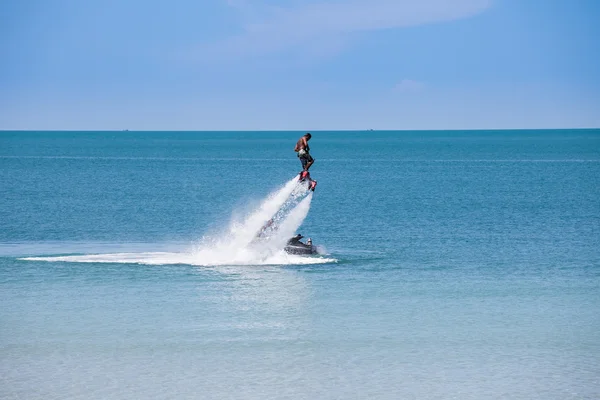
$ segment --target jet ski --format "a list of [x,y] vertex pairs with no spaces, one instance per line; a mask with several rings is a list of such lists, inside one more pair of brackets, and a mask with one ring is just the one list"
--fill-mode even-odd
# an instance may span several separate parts
[[288,254],[301,255],[306,255],[317,254],[317,250],[316,246],[312,245],[312,240],[309,238],[306,244],[299,240],[304,237],[299,234],[288,240],[287,244],[284,249]]

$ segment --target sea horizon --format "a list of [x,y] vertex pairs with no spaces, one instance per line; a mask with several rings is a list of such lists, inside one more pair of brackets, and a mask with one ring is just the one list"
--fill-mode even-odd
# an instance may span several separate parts
[[343,132],[502,132],[525,131],[589,131],[600,130],[600,127],[586,127],[582,128],[488,128],[446,129],[354,129],[258,129],[239,130],[221,129],[212,130],[208,129],[190,130],[173,130],[169,129],[163,130],[133,129],[0,129],[0,132],[164,132],[196,132],[200,133],[205,132],[229,132],[233,133],[240,132],[258,133],[263,132],[322,132],[326,133]]

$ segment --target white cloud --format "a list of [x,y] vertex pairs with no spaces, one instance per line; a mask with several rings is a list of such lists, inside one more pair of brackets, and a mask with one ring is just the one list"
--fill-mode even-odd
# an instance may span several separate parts
[[354,0],[343,2],[326,1],[294,6],[271,6],[266,4],[239,0],[225,0],[231,7],[244,16],[246,21],[241,34],[213,44],[208,50],[212,53],[241,56],[255,54],[261,54],[279,51],[298,46],[323,38],[339,37],[352,33],[412,26],[464,18],[478,14],[491,6],[491,0]]

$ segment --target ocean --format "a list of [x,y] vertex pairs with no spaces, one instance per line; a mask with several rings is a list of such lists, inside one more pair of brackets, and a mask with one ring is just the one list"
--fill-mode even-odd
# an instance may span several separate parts
[[[314,193],[302,192],[266,245],[253,246],[255,234],[294,189],[301,164],[292,149],[303,132],[0,132],[0,399],[399,399],[600,399],[600,130],[525,130],[521,131],[430,131],[312,132],[311,153],[316,160],[310,172],[318,184]],[[306,256],[282,252],[286,239],[297,232],[312,239],[320,254]]]

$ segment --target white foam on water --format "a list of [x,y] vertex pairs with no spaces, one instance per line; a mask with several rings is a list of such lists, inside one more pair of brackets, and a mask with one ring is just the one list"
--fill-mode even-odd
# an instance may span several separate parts
[[270,265],[297,265],[322,264],[336,262],[337,260],[332,258],[318,257],[305,257],[287,254],[283,250],[266,258],[259,260],[252,257],[252,253],[245,253],[249,258],[244,258],[240,252],[236,257],[220,257],[213,254],[211,258],[204,254],[157,252],[98,254],[63,256],[33,257],[20,258],[20,260],[31,261],[58,262],[91,263],[110,263],[133,264],[158,265],[170,265],[183,264],[201,266]]
[[[277,213],[292,194],[298,190],[298,182],[296,177],[286,183],[283,188],[270,194],[263,202],[258,209],[245,218],[242,222],[234,221],[230,224],[229,231],[222,237],[215,240],[220,241],[234,242],[239,247],[245,247],[251,242],[264,224]],[[204,238],[204,240],[212,240],[209,238]]]
[[309,192],[307,196],[300,200],[296,206],[278,222],[275,229],[271,230],[269,236],[259,244],[261,246],[268,250],[274,251],[282,249],[286,244],[290,237],[294,236],[295,231],[300,227],[307,215],[312,201],[313,193]]
[[[229,233],[215,239],[203,238],[193,253],[194,264],[203,265],[272,265],[328,263],[338,261],[332,258],[318,257],[313,256],[309,257],[288,254],[283,250],[287,242],[304,221],[310,209],[313,193],[306,190],[306,184],[300,184],[295,177],[279,192],[269,197],[257,211],[253,213],[241,224],[233,224]],[[273,225],[267,229],[260,231],[268,220],[273,220]]]
[[[178,253],[168,252],[153,252],[97,254],[20,258],[30,261],[96,263],[132,263],[152,265],[184,264],[201,266],[244,265],[280,265],[303,264],[320,264],[336,262],[336,259],[319,256],[304,256],[288,254],[283,250],[287,242],[301,225],[309,212],[313,196],[313,192],[307,190],[306,183],[301,183],[295,178],[288,182],[280,189],[270,194],[258,208],[241,221],[232,221],[227,231],[216,237],[203,237],[197,245],[187,251]],[[261,230],[270,219],[274,223],[266,230]]]

